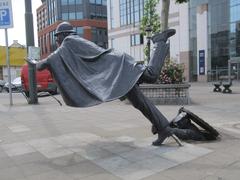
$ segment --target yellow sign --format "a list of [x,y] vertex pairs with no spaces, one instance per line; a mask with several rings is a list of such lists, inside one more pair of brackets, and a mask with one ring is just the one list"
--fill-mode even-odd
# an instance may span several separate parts
[[[25,48],[19,48],[13,47],[9,47],[9,52],[10,66],[21,66],[26,63],[25,59],[27,56],[27,49]],[[6,47],[4,46],[0,46],[0,66],[6,66]]]

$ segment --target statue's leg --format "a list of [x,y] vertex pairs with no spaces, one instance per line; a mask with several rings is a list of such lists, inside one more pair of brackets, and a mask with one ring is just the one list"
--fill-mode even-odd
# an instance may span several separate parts
[[126,95],[128,99],[136,109],[140,110],[143,114],[152,124],[157,129],[158,135],[157,143],[153,141],[153,145],[161,145],[162,143],[167,137],[172,135],[171,130],[170,132],[169,122],[163,115],[148,98],[144,96],[137,85],[135,85]]
[[171,36],[175,34],[175,30],[173,29],[169,29],[152,37],[152,40],[154,44],[154,48],[151,54],[151,57],[147,67],[142,76],[140,80],[140,82],[153,83],[157,80],[159,76],[164,63],[169,51],[169,44],[166,43],[167,39]]
[[169,49],[169,45],[162,41],[162,42],[157,43],[157,44],[152,53],[152,55],[148,65],[147,65],[146,69],[141,77],[140,81],[147,83],[155,83],[159,77],[160,73],[165,61],[165,59],[168,53]]
[[156,43],[162,41],[167,42],[168,38],[174,35],[175,35],[176,31],[175,29],[168,29],[160,33],[155,34],[151,39],[152,39],[153,43]]

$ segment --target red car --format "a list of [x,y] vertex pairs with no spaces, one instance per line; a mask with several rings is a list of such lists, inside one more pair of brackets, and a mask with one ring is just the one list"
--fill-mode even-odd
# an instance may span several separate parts
[[[45,70],[41,71],[36,71],[37,90],[39,92],[48,92],[52,94],[57,94],[57,88],[56,84],[53,79],[51,74],[48,70]],[[28,65],[26,64],[22,66],[21,73],[21,78],[23,91],[28,98],[29,96],[29,89],[28,72]]]

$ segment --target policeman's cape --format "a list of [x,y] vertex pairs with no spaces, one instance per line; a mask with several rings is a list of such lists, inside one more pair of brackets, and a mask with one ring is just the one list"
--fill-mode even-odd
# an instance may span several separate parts
[[76,35],[72,35],[65,38],[65,39],[60,47],[45,60],[46,66],[51,72],[57,84],[64,101],[67,105],[75,107],[87,107],[96,105],[105,102],[114,100],[122,97],[127,94],[136,83],[145,69],[145,66],[136,62],[132,57],[124,53],[119,53],[109,49],[107,50],[100,47],[95,44]]

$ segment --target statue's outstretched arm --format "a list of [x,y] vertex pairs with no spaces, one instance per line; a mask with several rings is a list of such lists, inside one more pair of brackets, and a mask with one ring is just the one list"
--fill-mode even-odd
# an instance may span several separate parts
[[48,64],[47,59],[46,59],[39,61],[34,60],[36,59],[27,58],[26,61],[31,64],[34,65],[36,65],[36,69],[41,71],[42,70],[46,69],[48,66]]
[[47,59],[43,59],[45,60],[42,60],[36,64],[36,69],[41,71],[42,70],[46,69],[48,66],[48,64]]

